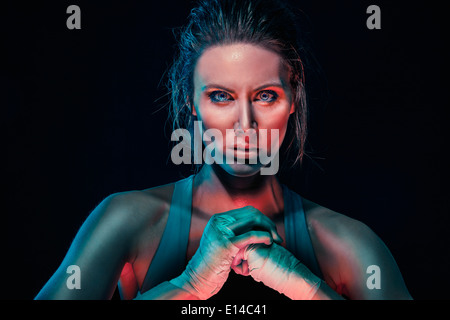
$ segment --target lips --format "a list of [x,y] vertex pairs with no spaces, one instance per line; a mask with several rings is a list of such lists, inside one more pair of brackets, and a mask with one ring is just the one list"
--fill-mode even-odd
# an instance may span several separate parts
[[234,145],[234,150],[247,151],[258,151],[259,148],[255,146],[251,145],[247,143],[243,144],[238,144]]
[[228,148],[234,151],[235,157],[240,158],[252,158],[257,157],[258,153],[259,153],[259,149],[257,145],[257,139],[250,139],[247,137],[237,137],[233,144],[229,145],[229,147]]
[[256,148],[248,147],[241,148],[243,147],[234,147],[234,150],[240,151],[251,152],[253,151],[256,152],[260,149]]
[[254,147],[246,146],[242,147],[234,147],[234,149],[233,151],[235,159],[257,159],[259,151],[258,152],[259,149]]

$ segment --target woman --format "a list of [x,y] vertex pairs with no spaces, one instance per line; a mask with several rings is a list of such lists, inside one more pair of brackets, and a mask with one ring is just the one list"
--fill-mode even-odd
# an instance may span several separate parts
[[[286,149],[295,155],[295,162],[300,163],[303,156],[306,133],[306,110],[303,69],[292,11],[279,0],[214,0],[200,2],[192,12],[188,23],[181,33],[179,53],[171,70],[169,85],[172,95],[172,110],[174,129],[186,128],[193,132],[196,128],[203,132],[215,129],[216,139],[204,139],[204,149],[214,150],[214,162],[204,163],[195,175],[170,184],[144,190],[119,193],[107,197],[90,215],[79,231],[61,265],[38,295],[36,299],[111,299],[118,282],[122,299],[208,299],[217,295],[233,273],[245,276],[237,279],[251,279],[291,299],[411,299],[395,261],[381,240],[364,224],[304,199],[280,183],[275,174],[262,174],[262,170],[271,165],[260,161],[260,154],[277,154]],[[67,268],[74,265],[79,266],[81,281],[80,289],[69,289]],[[369,278],[369,270],[375,270],[375,280]]]

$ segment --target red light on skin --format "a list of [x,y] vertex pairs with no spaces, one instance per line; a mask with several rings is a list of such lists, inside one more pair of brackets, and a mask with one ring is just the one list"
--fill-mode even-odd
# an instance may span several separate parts
[[139,286],[134,272],[133,266],[132,264],[127,262],[123,267],[121,272],[119,288],[122,299],[127,300],[131,299],[130,300],[135,298],[136,294],[139,290]]
[[127,262],[124,266],[121,272],[121,278],[126,278],[132,276],[134,277],[134,271],[132,266],[131,263]]

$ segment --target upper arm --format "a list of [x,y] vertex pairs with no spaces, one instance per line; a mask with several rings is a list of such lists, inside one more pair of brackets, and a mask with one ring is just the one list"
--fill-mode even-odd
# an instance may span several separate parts
[[[60,266],[35,299],[108,299],[112,297],[124,264],[132,258],[132,251],[134,235],[138,222],[130,200],[132,193],[120,193],[109,196],[95,208],[80,228]],[[66,269],[72,265],[79,266],[80,289],[69,289],[66,284],[70,275]]]
[[369,227],[362,223],[354,220],[348,228],[347,233],[341,247],[341,255],[346,259],[342,259],[340,264],[342,284],[349,298],[354,299],[411,299],[398,266],[394,258],[387,247],[383,242]]
[[308,224],[316,255],[325,280],[333,289],[351,299],[407,299],[411,298],[395,261],[389,250],[379,237],[366,224],[317,205],[308,215]]

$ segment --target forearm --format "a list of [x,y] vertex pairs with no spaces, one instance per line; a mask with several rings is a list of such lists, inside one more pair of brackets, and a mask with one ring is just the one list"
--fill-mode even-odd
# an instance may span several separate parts
[[244,254],[247,261],[250,275],[257,281],[261,281],[267,286],[283,294],[293,300],[327,300],[342,299],[342,297],[331,289],[327,284],[313,273],[303,264],[287,250],[281,246],[273,244],[271,246],[251,245]]
[[187,291],[176,286],[170,282],[166,281],[151,289],[141,295],[137,296],[134,300],[197,300],[200,299],[196,296],[191,294]]
[[286,282],[287,288],[286,292],[289,298],[296,300],[308,299],[313,300],[343,300],[344,298],[332,289],[328,284],[313,273],[303,264],[297,260],[296,266],[288,273],[288,277]]
[[345,300],[345,299],[330,287],[328,286],[326,282],[322,280],[319,287],[317,291],[311,299],[312,300]]

